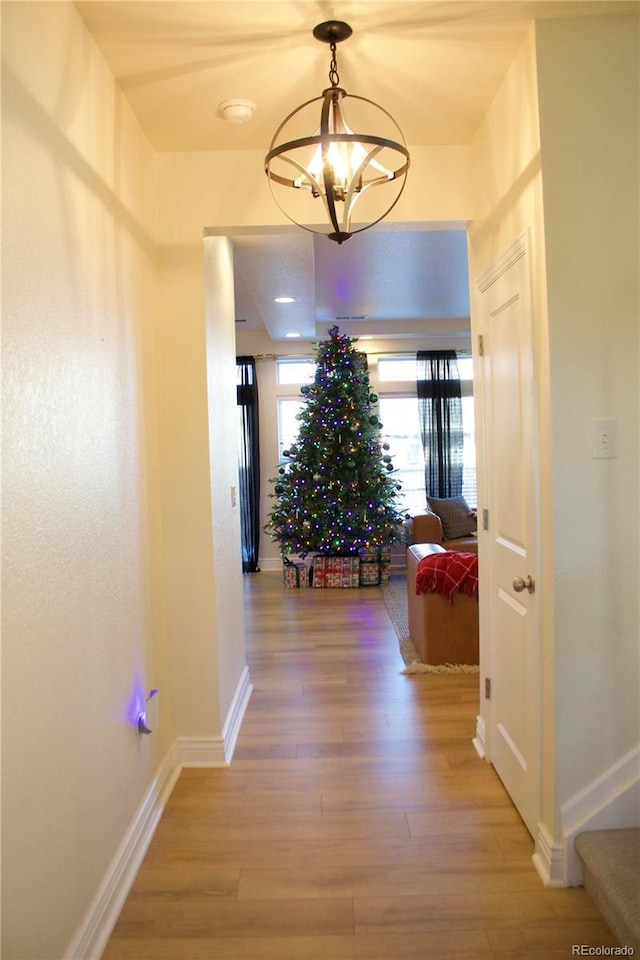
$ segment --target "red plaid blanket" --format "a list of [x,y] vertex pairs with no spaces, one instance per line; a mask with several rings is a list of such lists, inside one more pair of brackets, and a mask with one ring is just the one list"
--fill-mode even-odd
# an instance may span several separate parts
[[453,604],[454,596],[457,591],[478,599],[478,558],[476,554],[453,551],[446,551],[429,555],[420,560],[417,568],[415,589],[416,595],[436,592],[448,598],[449,603]]

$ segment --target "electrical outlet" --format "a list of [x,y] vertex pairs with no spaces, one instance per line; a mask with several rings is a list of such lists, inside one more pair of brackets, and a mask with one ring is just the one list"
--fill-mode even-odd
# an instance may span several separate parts
[[237,490],[235,486],[231,486],[231,506],[234,507],[237,505]]

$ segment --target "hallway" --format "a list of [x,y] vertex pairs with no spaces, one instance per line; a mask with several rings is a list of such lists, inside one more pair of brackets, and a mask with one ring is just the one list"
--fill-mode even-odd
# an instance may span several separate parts
[[352,590],[285,590],[280,573],[265,572],[244,577],[250,677],[254,687],[231,768],[183,770],[105,953],[104,960],[472,960],[559,960],[572,957],[572,945],[617,945],[584,890],[544,890],[531,861],[533,843],[492,768],[477,756],[472,744],[478,705],[478,675],[402,676],[397,641],[377,586]]

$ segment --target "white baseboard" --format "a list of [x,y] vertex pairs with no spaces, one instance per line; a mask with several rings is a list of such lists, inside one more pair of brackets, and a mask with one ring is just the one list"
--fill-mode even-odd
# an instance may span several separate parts
[[574,841],[578,833],[588,830],[611,829],[640,826],[640,745],[638,745],[600,776],[561,807],[561,823],[564,851],[564,871],[568,886],[582,885],[584,881],[583,865],[575,850]]
[[231,763],[241,726],[253,688],[250,682],[248,667],[245,666],[237,687],[222,731],[225,759],[227,766]]
[[181,767],[224,767],[230,765],[243,718],[253,689],[249,681],[249,669],[245,666],[232,700],[220,737],[179,737],[176,743],[178,761]]
[[227,766],[226,759],[222,737],[180,737],[176,742],[176,749],[180,768],[207,767],[215,768]]
[[545,887],[563,887],[584,885],[584,873],[582,863],[575,850],[575,838],[579,832],[600,829],[611,829],[640,826],[640,744],[631,751],[561,807],[561,837],[555,841],[543,824],[539,824],[533,861]]
[[486,759],[486,728],[484,718],[479,714],[476,719],[476,735],[472,740],[474,746],[480,758]]
[[562,843],[555,842],[544,825],[539,822],[537,835],[535,839],[535,851],[532,858],[535,867],[546,888],[562,888],[567,885],[564,874],[564,847]]
[[96,960],[102,955],[129,892],[144,858],[167,801],[183,767],[221,767],[230,765],[244,715],[253,689],[249,681],[249,671],[245,666],[235,693],[223,729],[222,736],[218,738],[180,738],[172,745],[158,773],[150,785],[112,861],[79,929],[65,955],[66,960]]
[[180,773],[175,747],[172,746],[154,779],[147,790],[91,904],[81,925],[65,955],[68,960],[84,960],[101,956],[146,853],[167,801]]

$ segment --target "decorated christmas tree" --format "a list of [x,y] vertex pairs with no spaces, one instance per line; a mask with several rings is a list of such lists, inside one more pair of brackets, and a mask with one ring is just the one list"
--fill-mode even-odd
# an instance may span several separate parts
[[347,556],[363,550],[386,547],[402,538],[403,516],[396,504],[400,485],[393,475],[393,466],[388,445],[380,440],[381,423],[374,409],[378,398],[371,393],[366,354],[355,350],[353,338],[340,335],[338,326],[329,329],[329,339],[317,345],[315,381],[301,388],[305,403],[299,416],[300,426],[298,438],[283,454],[286,462],[279,468],[279,476],[271,479],[275,490],[269,495],[276,499],[267,528],[273,539],[280,543],[282,553],[304,556],[309,552]]

